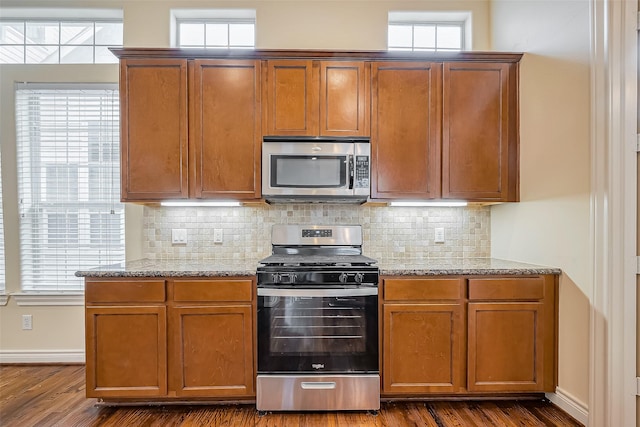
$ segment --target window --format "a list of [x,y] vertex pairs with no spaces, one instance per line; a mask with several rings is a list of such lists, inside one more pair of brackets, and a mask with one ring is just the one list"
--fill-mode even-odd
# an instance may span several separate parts
[[6,288],[5,259],[4,238],[3,215],[2,189],[1,171],[0,174],[0,295],[4,292]]
[[78,84],[34,84],[24,83],[16,85],[16,105],[21,262],[22,290],[27,291],[76,291],[84,289],[82,279],[74,276],[76,270],[124,261],[124,205],[119,202],[119,106],[117,85]]
[[109,51],[107,47],[121,47],[123,43],[123,26],[122,19],[42,19],[15,19],[3,18],[0,22],[0,63],[45,64],[110,63],[117,63],[118,59]]
[[232,48],[251,49],[255,47],[255,10],[192,10],[183,9],[172,11],[175,21],[175,34],[176,46],[184,48]]
[[425,51],[460,51],[466,49],[470,44],[467,33],[470,28],[470,14],[459,13],[399,12],[389,12],[388,37],[388,50]]

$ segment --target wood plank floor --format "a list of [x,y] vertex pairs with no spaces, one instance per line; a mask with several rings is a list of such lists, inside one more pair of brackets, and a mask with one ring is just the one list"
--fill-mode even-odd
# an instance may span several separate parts
[[577,426],[582,425],[547,401],[419,402],[383,403],[378,415],[361,412],[319,413],[269,413],[260,417],[253,405],[110,407],[98,406],[95,399],[85,399],[84,366],[59,366],[9,365],[0,367],[0,425],[4,427],[95,426],[178,426],[182,427],[209,426],[242,427],[246,426],[269,427],[297,426],[304,427],[432,426],[436,427],[463,426]]

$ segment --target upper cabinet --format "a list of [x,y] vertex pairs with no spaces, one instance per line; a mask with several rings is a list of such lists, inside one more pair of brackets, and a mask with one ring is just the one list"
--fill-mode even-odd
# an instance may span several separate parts
[[372,164],[371,197],[384,199],[403,198],[422,198],[431,199],[440,197],[440,138],[441,114],[440,101],[442,64],[422,62],[384,62],[372,64],[372,133],[371,138]]
[[518,67],[517,62],[405,62],[401,63],[377,62],[372,64],[372,199],[412,198],[417,199],[455,199],[494,202],[518,201]]
[[190,69],[190,180],[192,197],[203,198],[253,199],[260,198],[260,146],[261,142],[260,115],[260,62],[249,60],[195,60]]
[[510,202],[519,200],[518,65],[522,54],[461,52],[454,54],[403,52],[285,51],[213,51],[209,49],[113,49],[121,61],[121,197],[123,201],[155,202],[167,199],[230,199],[250,201],[261,198],[261,144],[264,136],[303,137],[371,137],[371,199],[383,201],[398,199],[457,199],[480,202]]
[[369,93],[368,89],[369,73],[369,65],[362,61],[269,60],[267,64],[267,71],[265,79],[267,105],[264,112],[266,126],[265,135],[276,136],[369,136]]
[[261,86],[260,60],[200,60],[188,61],[184,59],[123,59],[121,63],[121,165],[121,199],[125,201],[148,202],[170,199],[202,198],[247,199],[260,198],[260,158],[261,126],[260,106]]
[[126,59],[121,61],[120,86],[121,112],[121,197],[123,201],[150,201],[166,199],[182,199],[188,197],[188,180],[187,176],[188,158],[187,61],[182,59]]
[[442,197],[447,199],[510,201],[518,201],[518,109],[516,64],[504,63],[484,63],[459,62],[444,64],[442,162],[443,166],[442,185]]

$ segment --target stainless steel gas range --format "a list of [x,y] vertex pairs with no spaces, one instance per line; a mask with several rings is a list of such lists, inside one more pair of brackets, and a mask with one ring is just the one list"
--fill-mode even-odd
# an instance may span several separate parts
[[272,231],[273,254],[261,261],[257,271],[258,312],[257,316],[258,346],[257,409],[263,411],[308,410],[378,410],[380,403],[380,388],[378,346],[378,283],[379,273],[375,260],[362,255],[362,230],[360,226],[275,225]]

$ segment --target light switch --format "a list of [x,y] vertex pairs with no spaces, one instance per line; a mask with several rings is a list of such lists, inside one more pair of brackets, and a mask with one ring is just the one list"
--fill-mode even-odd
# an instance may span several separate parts
[[444,228],[440,227],[436,228],[435,229],[435,233],[434,242],[437,243],[444,243],[445,241],[445,235]]
[[213,237],[214,243],[222,243],[223,241],[223,229],[219,228],[215,228],[214,231]]
[[172,244],[176,244],[179,245],[183,244],[187,244],[187,230],[185,229],[172,229],[171,237],[172,239]]

